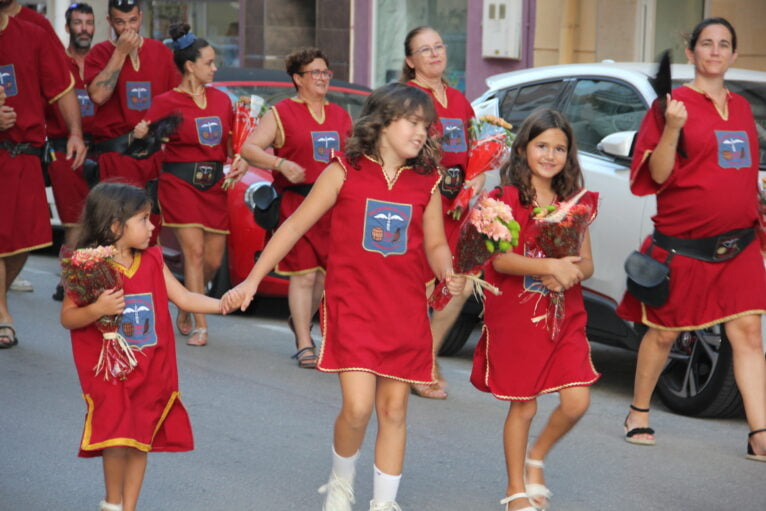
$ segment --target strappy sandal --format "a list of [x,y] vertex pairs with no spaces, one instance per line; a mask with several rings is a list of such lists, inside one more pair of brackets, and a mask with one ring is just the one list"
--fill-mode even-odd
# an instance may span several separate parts
[[[501,500],[500,504],[504,505],[504,510],[508,511],[508,504],[512,501],[523,498],[526,498],[529,502],[529,495],[526,493],[520,492],[522,493],[517,493],[507,497]],[[531,506],[524,507],[516,511],[537,511],[534,506],[530,505]]]
[[[547,510],[550,506],[550,502],[553,494],[544,484],[534,483],[525,483],[525,488],[529,498],[538,510]],[[541,460],[537,460],[526,458],[525,464],[529,466],[541,469],[544,469],[544,462]],[[544,504],[539,504],[539,499],[545,499]]]
[[[316,368],[318,358],[315,352],[316,346],[312,338],[311,341],[311,346],[298,349],[298,338],[291,315],[287,320],[288,325],[294,336],[297,352],[290,358],[297,360],[299,368],[312,369]],[[312,325],[310,325],[310,331],[311,329]]]
[[[656,439],[634,438],[635,435],[654,435],[655,433],[654,429],[649,427],[641,427],[630,429],[628,429],[627,421],[630,416],[630,411],[624,422],[625,438],[626,442],[637,445],[642,445],[651,446],[656,444]],[[645,409],[636,407],[631,404],[629,409],[641,413],[649,413],[650,409],[648,408]]]
[[[191,334],[193,329],[193,320],[192,315],[183,311],[179,310],[178,314],[176,318],[176,325],[179,333],[184,336],[187,336]],[[187,316],[187,321],[183,322],[181,321],[181,317],[184,312]]]
[[755,430],[748,433],[747,452],[746,459],[762,462],[766,462],[766,455],[756,455],[750,443],[750,438],[755,435],[761,433],[766,432],[766,428]]
[[208,337],[207,332],[207,328],[198,327],[191,330],[191,335],[187,341],[186,345],[193,346],[206,346]]
[[10,336],[6,333],[0,334],[0,339],[7,339],[7,342],[5,341],[0,342],[0,349],[5,349],[10,348],[18,344],[18,336],[17,338],[14,325],[10,323],[0,323],[0,331],[5,330],[10,331]]

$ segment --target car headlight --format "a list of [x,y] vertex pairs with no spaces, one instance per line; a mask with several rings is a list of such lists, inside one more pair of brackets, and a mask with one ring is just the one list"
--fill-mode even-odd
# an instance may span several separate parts
[[270,182],[263,181],[253,183],[246,188],[244,195],[244,201],[250,210],[253,211],[257,205],[261,209],[266,209],[271,202],[277,197],[276,191]]

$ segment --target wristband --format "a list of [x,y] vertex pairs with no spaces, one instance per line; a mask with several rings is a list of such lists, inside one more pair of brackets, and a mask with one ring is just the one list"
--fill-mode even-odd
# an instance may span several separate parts
[[276,162],[275,167],[274,165],[274,170],[279,170],[281,165],[285,160],[284,158],[280,157],[279,157]]

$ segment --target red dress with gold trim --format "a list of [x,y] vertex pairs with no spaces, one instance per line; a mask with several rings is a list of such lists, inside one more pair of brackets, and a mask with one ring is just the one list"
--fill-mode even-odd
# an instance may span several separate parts
[[[532,319],[545,312],[548,304],[548,291],[534,277],[503,274],[488,265],[485,271],[485,279],[499,288],[503,294],[498,296],[488,293],[486,297],[483,332],[474,354],[471,383],[479,390],[493,394],[498,399],[516,401],[531,400],[542,394],[555,392],[568,387],[592,385],[600,376],[590,359],[590,347],[585,331],[587,320],[580,283],[564,292],[565,313],[558,341],[552,341],[544,320],[533,323]],[[501,200],[512,207],[513,217],[521,224],[520,239],[524,239],[524,232],[530,220],[532,208],[523,206],[519,201],[518,190],[512,186],[504,186]],[[514,253],[525,255],[524,242],[514,248]]]
[[412,79],[407,84],[418,88],[428,93],[433,101],[439,120],[435,124],[436,134],[442,138],[442,158],[440,163],[446,173],[440,185],[445,231],[450,248],[454,252],[457,241],[461,221],[448,216],[447,212],[452,200],[463,188],[470,147],[469,127],[471,119],[476,115],[470,103],[460,91],[451,87],[445,86],[446,96],[446,103],[442,104],[432,89]]
[[[66,152],[55,151],[53,160],[47,166],[57,211],[62,222],[66,226],[73,226],[78,222],[89,188],[83,176],[83,168],[72,169],[72,161],[66,159]],[[95,104],[91,101],[77,62],[67,54],[66,59],[75,82],[74,86],[80,108],[82,129],[84,135],[90,135],[96,111]],[[46,106],[46,130],[48,139],[68,139],[68,130],[57,104]]]
[[[0,132],[0,142],[28,143],[36,147],[42,147],[45,140],[44,112],[46,104],[56,101],[73,87],[73,78],[63,58],[63,50],[56,47],[46,32],[36,25],[15,17],[8,17],[7,26],[0,31],[0,82],[6,94],[5,106],[13,108],[17,116],[14,126]],[[6,150],[0,148],[0,188],[2,195],[0,202],[0,257],[5,257],[51,245],[51,230],[49,212],[41,168],[40,158],[34,155],[20,154],[13,156]]]
[[[183,119],[177,131],[164,146],[163,162],[195,162],[212,161],[224,163],[227,158],[227,150],[233,119],[233,110],[228,94],[211,87],[205,87],[206,105],[201,109],[189,94],[174,89],[154,98],[153,104],[146,116],[147,120],[154,121],[175,112],[180,113]],[[204,191],[168,172],[161,172],[158,193],[163,225],[174,227],[199,227],[205,230],[228,235],[229,221],[227,203],[227,193],[221,186],[224,177]]]
[[[652,218],[656,229],[666,235],[681,238],[699,238],[715,236],[732,230],[755,226],[758,220],[757,188],[759,151],[758,136],[749,103],[738,94],[728,93],[728,117],[724,118],[707,95],[688,86],[681,86],[672,91],[673,98],[683,102],[688,113],[688,120],[683,129],[683,141],[688,159],[677,155],[673,171],[666,182],[660,186],[652,180],[649,170],[649,158],[663,131],[650,109],[640,127],[631,170],[631,191],[636,195],[656,194],[657,214]],[[688,330],[704,328],[742,316],[766,313],[766,272],[757,239],[735,257],[723,262],[706,262],[676,254],[671,260],[670,294],[666,304],[656,308],[645,305],[626,292],[616,312],[625,319],[661,329]],[[668,257],[667,251],[654,246],[652,256],[662,262]],[[647,238],[642,247],[644,251],[651,241]]]
[[[172,52],[161,42],[143,37],[143,43],[138,52],[138,61],[135,65],[130,57],[126,58],[111,97],[101,106],[93,126],[94,142],[102,142],[129,133],[146,115],[155,97],[171,89],[180,83],[181,77],[173,61]],[[113,178],[141,187],[149,180],[158,177],[160,160],[158,154],[143,160],[139,160],[113,152],[99,154],[99,169],[101,181]],[[108,40],[93,46],[85,60],[85,82],[90,85],[96,77],[106,66],[116,48],[114,41]]]
[[[326,102],[324,106],[324,119],[316,119],[305,102],[296,98],[286,98],[272,107],[283,141],[281,147],[274,146],[274,154],[301,165],[307,172],[303,184],[312,184],[328,164],[334,151],[342,151],[352,128],[352,121],[346,110],[335,104]],[[328,213],[306,232],[286,256],[278,263],[276,271],[283,275],[299,274],[326,268],[330,220]],[[274,172],[274,184],[281,195],[280,210],[280,223],[289,217],[300,205],[306,197],[284,188],[294,185],[279,172]]]
[[342,156],[335,159],[344,167],[346,177],[332,212],[328,263],[323,306],[323,341],[317,369],[326,372],[363,371],[397,380],[415,383],[429,383],[434,381],[434,361],[429,324],[427,301],[423,286],[423,215],[440,176],[419,174],[409,167],[402,167],[393,182],[389,182],[379,164],[367,157],[360,157],[356,168]]
[[189,417],[180,399],[174,335],[168,305],[168,296],[164,281],[162,253],[160,247],[153,247],[136,254],[130,269],[117,265],[124,276],[125,307],[119,331],[136,351],[138,365],[124,381],[104,381],[103,374],[96,376],[93,372],[101,351],[102,335],[94,325],[71,331],[73,355],[87,408],[79,456],[92,457],[101,455],[104,448],[119,446],[132,447],[145,452],[171,452],[193,450],[193,438]]

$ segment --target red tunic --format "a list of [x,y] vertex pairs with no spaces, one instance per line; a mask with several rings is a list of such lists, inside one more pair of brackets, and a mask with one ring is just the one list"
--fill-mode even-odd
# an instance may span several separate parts
[[[274,146],[274,154],[301,165],[306,171],[305,184],[314,183],[321,172],[329,162],[333,151],[342,151],[352,128],[352,122],[348,113],[340,106],[327,102],[324,106],[324,119],[316,119],[305,102],[296,98],[289,98],[281,101],[272,107],[283,142],[281,146]],[[300,274],[324,269],[326,265],[330,221],[329,214],[317,222],[295,245],[284,259],[278,264],[276,272],[283,275]],[[274,173],[274,182],[281,195],[280,210],[281,221],[290,216],[304,200],[304,196],[284,188],[293,185],[280,173]]]
[[[205,87],[207,106],[202,110],[187,93],[172,90],[156,97],[150,110],[146,115],[147,120],[154,121],[175,112],[181,113],[183,120],[177,132],[164,147],[163,160],[169,162],[195,162],[210,161],[225,162],[227,158],[227,149],[233,121],[233,111],[230,99],[226,94],[212,87]],[[158,195],[162,211],[163,225],[174,227],[199,227],[212,232],[228,234],[229,222],[227,207],[227,193],[221,186],[222,180],[207,190],[202,191],[182,179],[164,171],[160,176]]]
[[427,298],[424,291],[422,275],[423,245],[423,213],[439,181],[439,176],[418,174],[411,167],[402,167],[393,182],[389,183],[380,165],[367,157],[360,158],[357,169],[339,155],[336,159],[343,167],[347,176],[332,210],[328,263],[323,306],[323,341],[318,364],[318,369],[325,372],[364,371],[384,377],[412,383],[429,383],[434,381],[434,359],[429,324]]
[[[99,107],[99,111],[93,126],[94,142],[100,142],[114,138],[132,131],[136,124],[145,118],[154,97],[171,89],[179,83],[181,78],[173,60],[171,51],[161,42],[145,38],[138,53],[139,63],[135,68],[130,56],[126,58],[113,93],[109,100]],[[101,179],[118,178],[128,183],[143,187],[147,181],[159,175],[160,161],[157,155],[141,161],[115,153],[104,153],[99,156],[99,170]],[[85,61],[85,82],[89,85],[106,66],[116,48],[114,41],[105,41],[94,46],[88,54]]]
[[[51,181],[52,189],[57,211],[62,222],[66,226],[73,226],[77,222],[89,189],[82,175],[82,167],[72,170],[70,161],[66,161],[66,153],[57,151],[47,169]],[[75,82],[75,90],[80,107],[82,130],[86,136],[90,134],[96,110],[94,103],[90,99],[77,62],[67,54],[66,59]],[[46,112],[46,130],[48,139],[66,139],[68,135],[67,127],[57,105],[47,105]]]
[[[11,16],[6,28],[0,32],[0,83],[4,88],[6,96],[5,105],[13,108],[17,115],[16,124],[11,128],[0,132],[0,140],[16,143],[29,143],[38,147],[43,145],[45,138],[44,109],[47,102],[55,102],[73,87],[73,78],[52,41],[41,28]],[[51,241],[51,228],[39,158],[32,155],[18,155],[13,159],[8,151],[0,149],[0,188],[3,192],[3,199],[0,203],[0,258],[50,245]]]
[[[728,118],[724,119],[710,98],[687,85],[673,90],[673,98],[683,102],[688,113],[688,120],[683,129],[683,140],[688,158],[677,157],[671,176],[660,186],[652,180],[648,168],[650,154],[658,143],[662,130],[651,110],[647,113],[640,128],[631,171],[631,191],[637,195],[657,194],[657,214],[652,218],[656,229],[667,235],[682,238],[698,238],[715,236],[731,230],[753,226],[757,223],[758,137],[749,104],[740,95],[728,93]],[[704,328],[742,316],[766,313],[766,273],[758,244],[754,242],[734,258],[724,262],[708,263],[676,254],[671,261],[670,295],[666,304],[659,308],[647,307],[626,292],[617,310],[618,314],[625,319],[661,329],[688,330]],[[663,262],[668,255],[665,250],[655,247],[652,255]],[[690,293],[690,285],[699,292]],[[648,238],[642,248],[648,247]]]
[[142,451],[188,451],[193,449],[193,437],[188,415],[180,399],[173,328],[168,307],[168,296],[164,281],[162,253],[160,247],[152,247],[143,252],[137,252],[129,269],[116,265],[124,275],[125,307],[120,332],[136,351],[137,366],[125,381],[104,380],[103,375],[95,376],[94,367],[98,361],[102,343],[102,335],[94,325],[71,331],[73,355],[87,408],[79,457],[101,456],[103,448],[122,446],[132,447]]
[[[587,320],[580,283],[564,292],[565,315],[558,340],[552,342],[544,320],[534,323],[532,319],[546,312],[549,292],[531,276],[518,276],[499,273],[490,264],[485,271],[485,279],[499,288],[502,294],[498,296],[488,293],[486,297],[483,332],[475,351],[471,381],[478,390],[491,393],[500,400],[531,400],[542,394],[556,392],[564,388],[592,385],[600,376],[591,362],[590,347],[585,331]],[[529,223],[532,208],[522,206],[518,197],[518,190],[512,186],[504,186],[501,200],[511,206],[514,217],[521,225],[520,239],[524,239],[524,233]],[[525,255],[524,242],[513,249],[516,254]]]

